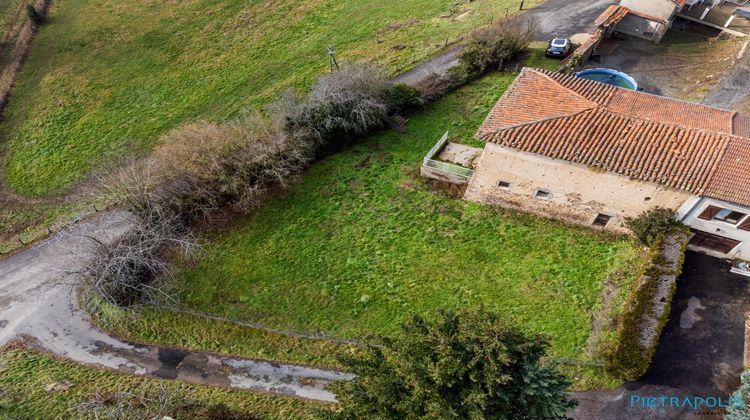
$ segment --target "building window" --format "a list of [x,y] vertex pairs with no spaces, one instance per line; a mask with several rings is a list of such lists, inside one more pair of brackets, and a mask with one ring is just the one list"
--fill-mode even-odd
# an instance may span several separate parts
[[599,213],[593,221],[592,225],[596,226],[605,227],[611,219],[613,217],[611,216]]
[[733,239],[723,237],[705,232],[693,230],[693,235],[690,240],[689,244],[726,254],[730,252],[742,243],[741,242]]
[[737,225],[747,214],[740,212],[714,206],[708,206],[698,217],[704,220],[716,220],[735,225]]
[[709,205],[698,217],[699,218],[705,220],[712,220],[722,209],[719,207]]
[[510,189],[511,183],[507,181],[500,180],[497,184],[498,187],[506,189]]
[[714,216],[714,220],[718,220],[735,225],[747,215],[741,212],[733,211],[726,209],[722,209],[718,214]]
[[737,227],[740,229],[743,230],[750,231],[750,217],[749,217]]
[[550,190],[540,188],[534,191],[534,197],[539,198],[546,199],[550,198],[551,194]]

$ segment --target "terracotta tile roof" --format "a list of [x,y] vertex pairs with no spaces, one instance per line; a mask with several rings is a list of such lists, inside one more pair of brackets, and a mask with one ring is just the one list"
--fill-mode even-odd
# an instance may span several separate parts
[[714,172],[711,180],[704,194],[715,198],[746,205],[750,205],[750,138],[732,136],[726,148],[722,159]]
[[734,115],[733,122],[733,133],[739,136],[750,137],[750,117],[746,116],[746,115],[738,113]]
[[750,118],[732,112],[674,99],[618,88],[597,82],[542,70],[524,69],[491,111],[477,133],[479,139],[514,149],[599,168],[633,178],[657,183],[699,195],[707,195],[750,206],[750,139],[745,137],[750,129]]
[[685,5],[686,4],[686,0],[672,0],[674,3],[681,7]]
[[608,28],[622,20],[628,13],[629,9],[626,7],[618,5],[610,5],[603,13],[596,18],[594,22],[594,26],[604,29]]

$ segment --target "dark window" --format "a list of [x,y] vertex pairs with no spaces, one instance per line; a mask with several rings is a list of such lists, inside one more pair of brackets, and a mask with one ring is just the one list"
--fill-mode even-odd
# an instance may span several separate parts
[[603,214],[597,214],[596,218],[594,219],[593,224],[595,226],[599,226],[603,227],[607,225],[610,220],[611,220],[612,216],[607,215]]
[[747,218],[744,222],[740,224],[738,228],[743,230],[750,231],[750,218]]
[[549,198],[551,194],[550,191],[543,189],[537,189],[534,194],[535,197],[540,198]]
[[498,180],[497,186],[503,188],[510,188],[511,184],[511,183],[507,181],[501,181],[503,180],[499,181]]
[[696,246],[720,252],[724,254],[728,253],[742,242],[701,231],[693,231],[694,235],[690,240],[689,244]]
[[700,219],[709,220],[713,219],[722,209],[722,208],[714,206],[709,206],[698,216]]
[[714,216],[714,220],[718,220],[735,225],[747,215],[741,212],[733,211],[727,209],[723,209]]

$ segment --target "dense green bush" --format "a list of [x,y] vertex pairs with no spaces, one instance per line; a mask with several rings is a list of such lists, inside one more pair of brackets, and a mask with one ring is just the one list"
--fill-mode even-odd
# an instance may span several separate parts
[[750,370],[746,370],[741,375],[741,385],[733,394],[728,401],[727,408],[728,413],[725,417],[725,420],[745,420],[750,418]]
[[396,84],[386,91],[385,98],[391,112],[400,113],[411,111],[418,108],[423,105],[424,102],[421,94],[419,90],[411,86],[403,84]]
[[680,224],[676,219],[675,212],[670,209],[661,207],[657,207],[643,212],[638,216],[634,218],[626,218],[625,224],[629,228],[643,245],[650,246],[659,234],[668,232],[680,226]]
[[402,333],[394,339],[380,338],[381,346],[371,345],[358,354],[342,357],[342,363],[357,377],[353,380],[336,384],[334,391],[342,407],[340,415],[345,418],[379,418],[383,419],[422,418],[460,419],[467,418],[561,418],[577,404],[566,393],[570,383],[556,369],[539,363],[549,344],[548,338],[537,335],[528,335],[506,324],[497,315],[481,310],[441,311],[435,321],[414,316],[402,326]]

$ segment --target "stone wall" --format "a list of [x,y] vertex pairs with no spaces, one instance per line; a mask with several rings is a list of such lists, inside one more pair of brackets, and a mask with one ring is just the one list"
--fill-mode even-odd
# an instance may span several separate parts
[[[651,183],[632,179],[613,173],[590,168],[585,166],[524,152],[515,151],[489,142],[485,148],[475,172],[470,181],[464,198],[472,201],[512,208],[576,224],[591,226],[598,214],[603,214],[611,217],[604,229],[624,233],[630,232],[623,224],[626,217],[634,217],[646,210],[657,206],[676,209],[689,198],[690,194]],[[549,193],[546,198],[535,197],[535,192],[541,189]],[[508,187],[498,186],[499,181],[508,182]]]

